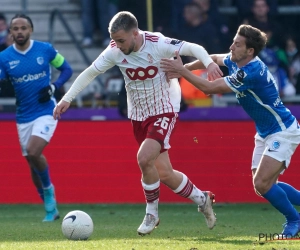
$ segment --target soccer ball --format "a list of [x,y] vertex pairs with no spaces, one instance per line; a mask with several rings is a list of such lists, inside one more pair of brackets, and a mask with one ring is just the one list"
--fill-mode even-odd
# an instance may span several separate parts
[[82,211],[78,210],[74,210],[74,211],[69,212],[64,218],[62,222],[62,232],[65,237],[71,240],[86,240],[90,237],[93,232],[93,228],[94,228],[92,219],[91,218],[88,214]]

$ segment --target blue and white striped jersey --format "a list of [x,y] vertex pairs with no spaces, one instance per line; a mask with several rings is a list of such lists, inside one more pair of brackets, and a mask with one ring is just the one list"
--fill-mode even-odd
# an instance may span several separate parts
[[263,138],[267,137],[269,135],[286,129],[294,122],[295,118],[291,113],[290,110],[285,107],[282,102],[278,92],[277,85],[272,75],[265,64],[257,57],[256,57],[246,65],[238,69],[237,63],[230,61],[230,54],[224,58],[224,63],[228,68],[230,75],[224,78],[227,84],[235,93],[238,101],[251,118],[254,120],[258,134]]
[[50,63],[56,56],[57,52],[50,43],[35,41],[31,40],[31,43],[29,47],[26,51],[20,51],[16,49],[14,45],[9,47],[0,53],[0,79],[9,78],[13,85],[15,90],[17,106],[16,119],[18,123],[26,123],[32,121],[41,116],[46,115],[52,115],[56,102],[53,96],[51,101],[44,103],[39,103],[38,99],[39,97],[39,91],[50,84],[51,76],[51,67]]

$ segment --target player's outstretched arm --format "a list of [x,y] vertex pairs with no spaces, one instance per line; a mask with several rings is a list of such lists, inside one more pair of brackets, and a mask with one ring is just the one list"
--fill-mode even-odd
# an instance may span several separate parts
[[53,112],[53,118],[55,119],[59,119],[64,112],[69,108],[70,104],[77,94],[83,90],[90,83],[91,83],[94,78],[98,75],[99,75],[99,70],[98,72],[92,64],[91,66],[84,70],[75,80],[71,87],[63,97],[61,101],[59,103],[55,108]]
[[210,80],[212,80],[217,79],[223,76],[223,73],[219,67],[208,54],[206,50],[201,46],[193,43],[185,42],[180,50],[180,55],[188,56],[192,56],[196,58],[207,68],[208,78]]
[[60,119],[61,118],[61,114],[63,114],[69,107],[70,105],[71,104],[63,100],[61,100],[56,106],[53,111],[53,117],[56,121],[56,119]]
[[[184,66],[191,71],[194,70],[200,69],[204,69],[206,68],[204,64],[199,60],[195,60],[195,61],[185,64]],[[228,54],[211,54],[210,56],[213,61],[220,66],[225,66],[223,61],[224,59]]]
[[164,72],[174,72],[178,73],[186,79],[197,88],[204,92],[206,94],[215,94],[228,93],[233,91],[227,86],[227,85],[224,80],[224,78],[219,78],[215,80],[211,81],[209,81],[194,74],[185,67],[182,63],[182,61],[178,51],[175,52],[176,58],[175,60],[166,59],[162,59],[161,62],[161,68],[162,68]]

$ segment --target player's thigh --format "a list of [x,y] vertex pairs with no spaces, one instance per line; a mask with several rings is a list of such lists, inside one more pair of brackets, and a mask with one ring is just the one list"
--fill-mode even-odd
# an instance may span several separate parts
[[134,135],[137,142],[141,146],[143,142],[147,139],[152,139],[156,141],[160,144],[161,148],[160,152],[163,152],[167,150],[171,147],[169,142],[175,128],[176,128],[178,115],[177,113],[167,113],[147,118],[146,120],[141,122],[137,121],[132,121]]
[[150,138],[157,141],[161,146],[161,153],[171,148],[170,141],[171,137],[177,126],[177,122],[178,114],[176,113],[167,113],[165,114],[159,115],[152,117],[148,127],[147,132],[146,138]]
[[32,156],[37,156],[37,157],[41,155],[44,149],[48,144],[48,142],[43,138],[39,137],[35,135],[31,135],[30,137],[27,145],[26,148],[27,155]]
[[150,138],[148,138],[144,140],[140,146],[137,156],[138,162],[141,167],[145,166],[150,165],[152,166],[159,155],[160,153],[161,147],[159,143],[157,141]]
[[289,128],[283,131],[278,132],[268,137],[265,141],[266,147],[263,154],[268,156],[280,162],[284,163],[285,168],[288,168],[289,164],[290,164],[291,158],[294,153],[300,142],[300,129],[297,121],[295,121]]
[[270,185],[276,182],[280,174],[285,168],[284,162],[279,161],[267,155],[263,155],[260,163],[258,169],[257,167],[256,172],[254,176],[254,183],[256,182],[263,183],[267,185]]
[[261,161],[261,159],[265,150],[266,144],[265,146],[264,140],[265,139],[261,138],[257,133],[254,138],[255,146],[253,151],[252,160],[252,166],[251,164],[252,173],[254,174],[259,165]]
[[17,128],[18,136],[21,148],[22,154],[24,156],[28,155],[27,154],[26,148],[29,140],[31,136],[32,132],[33,125],[34,121],[26,123],[17,123]]
[[[57,120],[54,120],[52,116],[48,115],[44,116],[42,116],[38,118],[31,122],[22,124],[17,124],[17,126],[18,134],[23,156],[27,156],[28,154],[28,149],[31,150],[42,150],[47,144],[50,140],[53,135],[57,125]],[[39,137],[37,138],[34,137]]]
[[50,115],[46,115],[40,117],[35,120],[33,126],[31,135],[39,137],[43,139],[48,142],[49,142],[53,135],[57,126],[58,121],[53,119],[54,118]]

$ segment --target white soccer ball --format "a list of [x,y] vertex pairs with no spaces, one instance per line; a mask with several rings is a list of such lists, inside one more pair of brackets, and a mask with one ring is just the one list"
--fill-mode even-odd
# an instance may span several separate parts
[[93,232],[93,228],[94,228],[93,222],[90,216],[86,213],[82,211],[78,210],[74,210],[74,211],[69,212],[64,218],[62,222],[62,232],[65,237],[71,240],[86,240],[90,237]]

